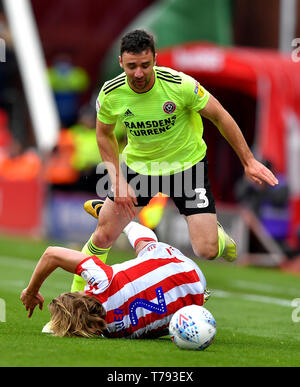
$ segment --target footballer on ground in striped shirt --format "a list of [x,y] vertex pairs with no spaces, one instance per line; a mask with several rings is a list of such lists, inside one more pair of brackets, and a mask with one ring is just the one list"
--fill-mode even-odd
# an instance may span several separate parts
[[154,338],[168,334],[169,323],[174,313],[184,306],[194,304],[202,306],[205,298],[206,280],[202,272],[195,262],[185,256],[177,249],[164,243],[158,242],[154,232],[142,225],[131,221],[124,230],[131,244],[135,249],[137,257],[122,263],[109,266],[94,256],[90,256],[78,251],[59,247],[48,247],[42,256],[35,269],[28,286],[21,294],[21,300],[31,317],[36,306],[43,307],[44,299],[39,290],[46,278],[58,267],[62,268],[67,271],[81,276],[87,282],[84,292],[65,293],[60,295],[51,302],[49,307],[52,317],[47,329],[58,336],[73,336],[92,337],[101,335],[112,338]]

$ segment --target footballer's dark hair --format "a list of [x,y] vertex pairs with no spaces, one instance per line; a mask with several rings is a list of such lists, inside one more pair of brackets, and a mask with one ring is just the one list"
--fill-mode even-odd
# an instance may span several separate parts
[[121,40],[120,53],[121,57],[123,53],[126,52],[137,54],[138,54],[146,50],[151,50],[153,54],[154,57],[155,55],[155,46],[154,37],[149,33],[143,30],[134,30],[124,35],[122,39]]

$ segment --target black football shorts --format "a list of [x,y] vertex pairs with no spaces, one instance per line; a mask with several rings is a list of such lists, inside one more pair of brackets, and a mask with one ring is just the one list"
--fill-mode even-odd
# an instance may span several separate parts
[[[137,198],[138,206],[146,206],[152,198],[159,192],[166,194],[173,200],[180,213],[187,216],[200,213],[216,213],[214,196],[211,191],[210,184],[208,177],[208,162],[206,157],[190,168],[184,171],[170,175],[158,176],[143,175],[136,172],[131,169],[124,163],[122,165],[122,171],[127,181],[133,188]],[[114,201],[114,194],[110,188],[107,196]]]

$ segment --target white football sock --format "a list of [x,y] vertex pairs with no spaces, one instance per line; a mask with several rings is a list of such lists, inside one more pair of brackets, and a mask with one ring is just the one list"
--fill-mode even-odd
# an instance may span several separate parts
[[154,232],[150,229],[136,222],[131,221],[124,229],[124,232],[127,236],[130,243],[133,248],[135,248],[138,242],[142,240],[147,241],[158,241],[157,237]]

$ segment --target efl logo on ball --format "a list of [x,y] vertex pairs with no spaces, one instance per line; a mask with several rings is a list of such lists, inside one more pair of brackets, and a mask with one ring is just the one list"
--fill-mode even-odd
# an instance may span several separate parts
[[169,325],[169,333],[174,343],[181,349],[199,350],[203,350],[209,346],[214,340],[216,333],[216,321],[210,312],[202,306],[195,305],[191,305],[182,308],[173,315]]

